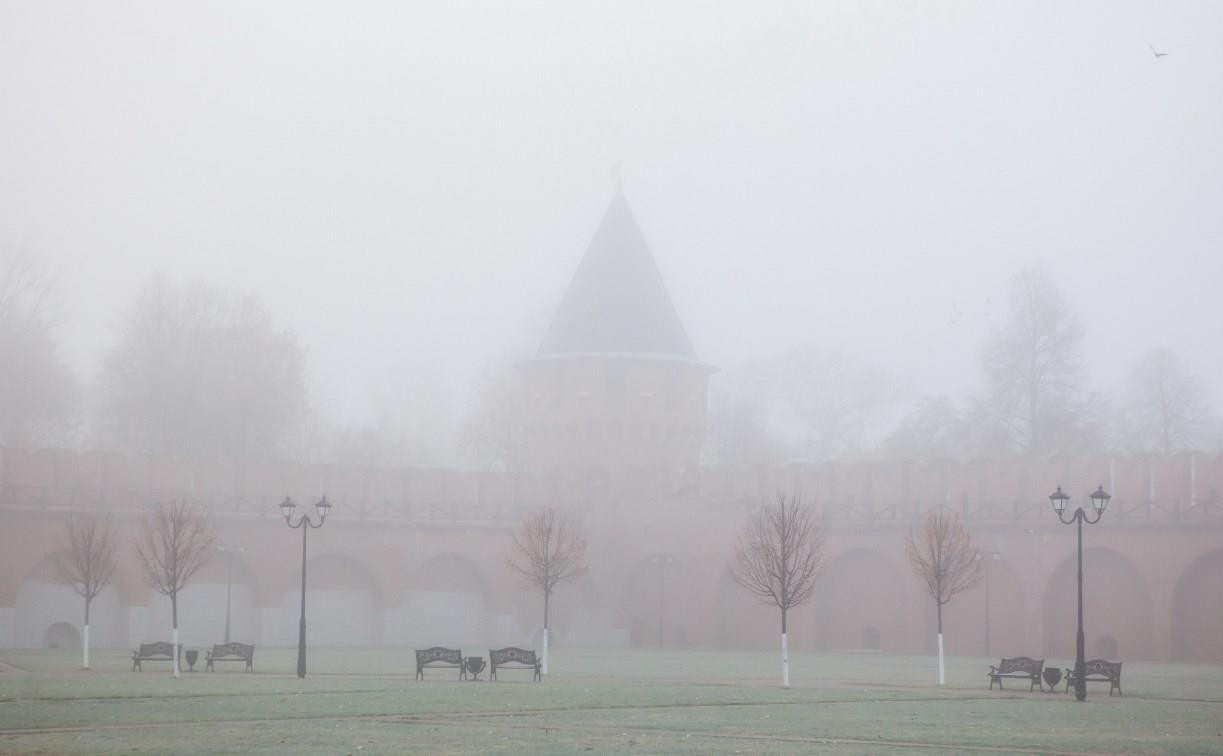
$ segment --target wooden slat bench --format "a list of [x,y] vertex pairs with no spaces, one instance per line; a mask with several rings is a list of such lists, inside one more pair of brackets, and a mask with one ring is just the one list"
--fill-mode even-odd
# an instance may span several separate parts
[[990,682],[990,687],[992,691],[995,681],[1002,690],[1002,678],[1010,678],[1027,679],[1031,680],[1030,689],[1037,687],[1043,692],[1043,684],[1040,679],[1044,664],[1044,659],[1037,660],[1024,656],[1011,658],[1002,658],[999,665],[991,665],[989,674]]
[[[132,660],[133,664],[132,671],[142,671],[142,661],[161,661],[174,662],[174,648],[172,643],[166,642],[156,642],[154,643],[142,643],[137,650],[133,652]],[[182,649],[181,644],[178,651],[181,658]]]
[[221,661],[240,661],[245,662],[245,672],[253,672],[253,662],[254,644],[251,645],[235,642],[224,644],[216,644],[206,654],[206,671],[213,671],[214,662]]
[[512,647],[497,649],[490,649],[489,654],[490,680],[496,680],[498,667],[510,666],[511,668],[532,669],[534,673],[534,681],[541,681],[541,664],[534,650],[530,650]]
[[459,671],[459,680],[465,680],[467,676],[461,649],[451,649],[437,646],[426,649],[416,649],[416,677],[419,681],[424,679],[424,671],[426,667],[457,667]]
[[[1109,696],[1111,696],[1115,689],[1120,696],[1122,694],[1121,683],[1121,674],[1122,662],[1113,662],[1101,659],[1093,659],[1085,662],[1084,668],[1085,672],[1084,677],[1085,682],[1110,682]],[[1066,673],[1066,692],[1069,692],[1074,685],[1074,670],[1067,668]]]

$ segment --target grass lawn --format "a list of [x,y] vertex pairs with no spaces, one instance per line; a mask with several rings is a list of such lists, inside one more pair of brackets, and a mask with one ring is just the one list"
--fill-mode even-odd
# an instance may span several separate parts
[[1107,685],[1094,686],[1085,705],[1062,693],[1029,693],[1018,680],[1004,692],[987,690],[986,659],[950,658],[947,687],[936,688],[931,657],[868,654],[794,654],[792,660],[793,689],[780,689],[777,654],[699,650],[553,651],[550,674],[541,685],[532,683],[529,671],[508,671],[498,683],[456,681],[455,670],[431,670],[425,682],[415,681],[412,650],[312,650],[307,680],[295,678],[295,649],[257,649],[255,674],[243,673],[239,662],[173,679],[165,664],[147,664],[145,673],[130,673],[129,651],[94,652],[94,671],[80,671],[77,653],[0,651],[0,752],[251,753],[261,752],[352,753],[575,753],[781,753],[1097,752],[1223,753],[1223,667],[1126,662],[1123,697],[1107,696]]

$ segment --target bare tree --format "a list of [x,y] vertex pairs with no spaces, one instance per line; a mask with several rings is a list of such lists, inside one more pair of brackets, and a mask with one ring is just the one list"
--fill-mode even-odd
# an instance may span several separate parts
[[968,457],[973,446],[969,441],[971,431],[963,409],[956,401],[945,395],[922,397],[911,413],[903,417],[886,441],[885,447],[887,455],[894,458],[922,460],[951,459],[963,459]]
[[957,514],[935,510],[928,513],[919,532],[910,529],[906,536],[906,551],[915,573],[924,583],[937,608],[938,654],[938,683],[942,686],[945,682],[942,610],[958,594],[977,585],[981,577],[978,551],[972,546],[970,536]]
[[66,362],[61,355],[57,331],[60,319],[54,296],[54,280],[44,269],[20,255],[0,254],[0,445],[27,448],[48,443],[61,442],[71,435],[78,419],[79,399],[76,383]]
[[1158,348],[1146,354],[1133,365],[1128,374],[1122,394],[1120,419],[1121,445],[1132,452],[1168,454],[1202,449],[1208,445],[1213,416],[1206,390],[1200,378],[1192,373],[1176,355],[1164,348]]
[[242,456],[273,451],[284,444],[305,413],[305,355],[292,332],[276,329],[268,312],[253,298],[197,284],[180,286],[155,277],[142,289],[128,313],[115,346],[105,356],[101,376],[104,431],[114,443],[132,451],[174,455]]
[[507,358],[487,365],[482,369],[475,402],[464,424],[463,437],[464,444],[472,449],[481,465],[490,468],[499,467],[510,473],[521,471],[525,453],[524,414],[525,399],[521,376],[515,359]]
[[178,655],[178,594],[211,554],[214,537],[210,521],[205,511],[190,502],[181,500],[155,506],[144,518],[141,538],[137,552],[147,580],[153,589],[171,598],[172,630],[174,653],[173,667],[175,678],[180,674]]
[[59,560],[58,565],[61,575],[84,600],[83,653],[83,668],[90,669],[90,611],[92,602],[108,584],[114,572],[116,543],[109,518],[86,517],[69,517],[66,525],[67,545]]
[[764,368],[755,364],[745,364],[726,369],[711,380],[709,396],[709,446],[718,463],[736,466],[755,466],[776,463],[782,458],[782,446],[774,431],[770,397]]
[[984,393],[976,408],[979,416],[973,423],[986,429],[984,443],[996,452],[1041,455],[1067,450],[1080,451],[1092,444],[1091,409],[1084,387],[1083,328],[1061,292],[1042,267],[1034,266],[1020,271],[1012,281],[1011,313],[1003,328],[991,336],[982,353]]
[[572,518],[547,507],[525,520],[517,533],[513,535],[513,557],[507,563],[530,584],[542,592],[544,600],[544,618],[542,660],[542,673],[548,672],[548,640],[550,597],[559,584],[585,572],[586,540]]
[[813,593],[823,556],[824,526],[812,508],[798,494],[788,498],[779,493],[775,504],[764,506],[750,517],[743,537],[737,549],[732,574],[736,582],[763,601],[779,608],[781,616],[782,677],[784,687],[789,687],[789,663],[787,630],[788,612],[809,600]]
[[892,376],[882,370],[865,363],[849,352],[840,349],[822,350],[808,348],[795,352],[787,361],[785,369],[789,378],[786,394],[795,414],[806,430],[807,455],[812,461],[823,462],[860,453],[881,413],[897,398]]

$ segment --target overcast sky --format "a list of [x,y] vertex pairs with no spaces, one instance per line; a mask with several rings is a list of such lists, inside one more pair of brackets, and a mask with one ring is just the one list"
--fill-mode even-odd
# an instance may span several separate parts
[[154,271],[254,292],[306,344],[316,390],[338,412],[359,417],[389,384],[408,380],[449,387],[459,405],[479,364],[505,353],[534,349],[613,191],[611,167],[622,159],[625,189],[701,357],[720,366],[772,356],[803,343],[844,346],[897,373],[916,392],[955,392],[974,385],[980,341],[1002,317],[1007,280],[1019,267],[1040,259],[1070,296],[1085,325],[1094,383],[1108,387],[1142,351],[1167,344],[1209,379],[1218,400],[1223,348],[1223,3],[554,3],[80,3],[0,1],[0,244],[46,261],[61,274],[68,345],[82,371],[91,369],[137,287]]

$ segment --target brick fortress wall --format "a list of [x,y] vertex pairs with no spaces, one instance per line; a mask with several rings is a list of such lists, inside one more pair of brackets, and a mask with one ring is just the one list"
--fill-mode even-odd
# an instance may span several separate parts
[[[830,532],[823,575],[814,601],[794,618],[792,636],[798,649],[872,649],[913,652],[933,647],[933,610],[905,562],[902,537],[923,512],[938,506],[962,513],[980,547],[1000,555],[989,564],[989,602],[984,584],[954,601],[947,614],[947,641],[952,653],[984,654],[987,606],[991,655],[1067,656],[1073,639],[1074,529],[1057,523],[1046,498],[1056,484],[1080,499],[1101,483],[1114,495],[1106,519],[1086,532],[1088,655],[1223,661],[1223,499],[1223,456],[976,461],[964,464],[880,462],[745,470],[702,468],[696,482],[666,476],[592,480],[578,475],[541,478],[464,471],[338,467],[246,462],[175,462],[102,453],[5,450],[0,468],[0,503],[9,524],[0,536],[0,646],[40,646],[54,622],[80,623],[74,601],[60,589],[49,556],[59,547],[64,518],[75,512],[110,511],[129,538],[148,504],[183,496],[201,502],[213,512],[221,540],[245,545],[236,570],[243,634],[266,644],[290,644],[295,636],[296,533],[287,532],[276,505],[286,495],[308,504],[324,493],[337,505],[326,527],[311,534],[311,606],[318,606],[311,635],[324,645],[407,644],[464,636],[469,642],[531,642],[538,631],[539,600],[520,586],[506,567],[511,529],[527,510],[546,503],[578,509],[590,534],[590,574],[558,595],[555,628],[561,642],[595,645],[671,645],[772,648],[777,619],[735,586],[729,575],[734,544],[747,512],[779,491],[800,491],[824,510]],[[153,639],[162,621],[161,597],[149,595],[129,547],[107,605],[116,618],[96,637],[108,646]],[[216,635],[216,601],[224,589],[224,560],[218,556],[197,578],[198,635]]]

